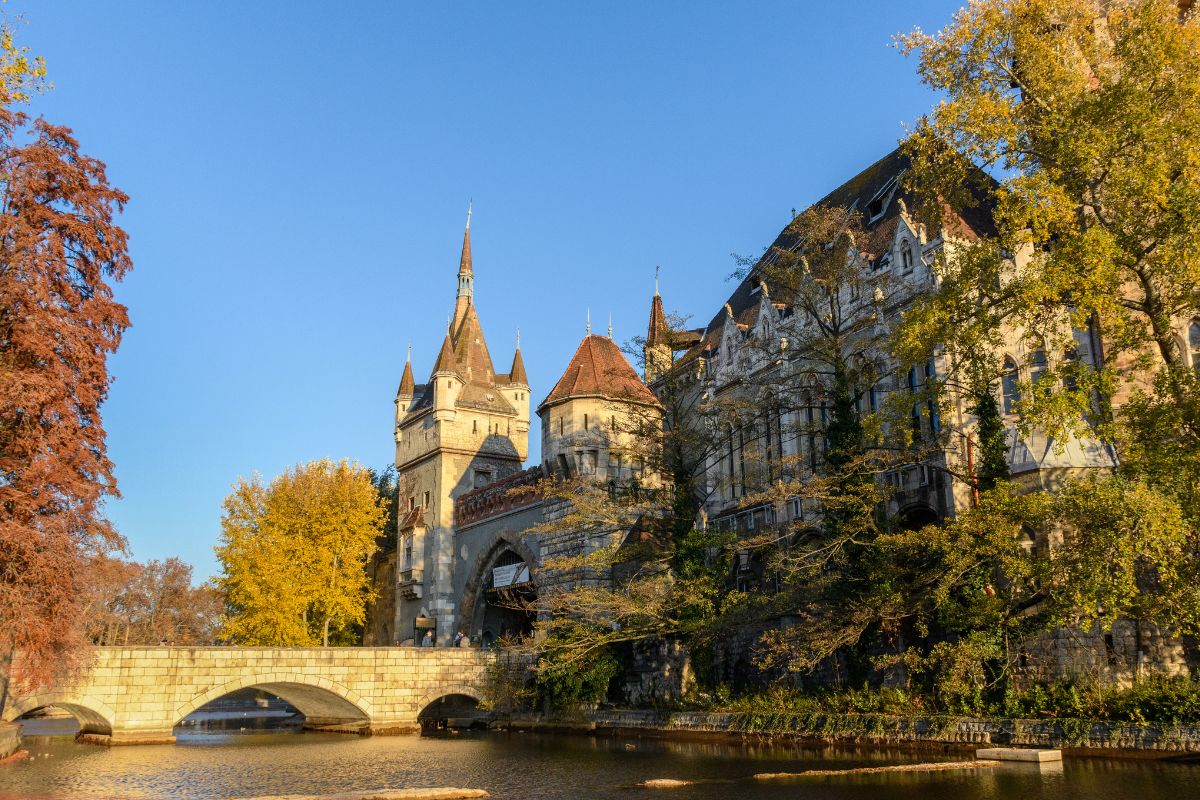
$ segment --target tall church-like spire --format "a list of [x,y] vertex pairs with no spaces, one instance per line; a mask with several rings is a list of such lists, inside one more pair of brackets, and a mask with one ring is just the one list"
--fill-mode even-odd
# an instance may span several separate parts
[[469,203],[466,225],[465,225],[458,277],[458,285],[453,324],[453,327],[456,331],[465,314],[467,306],[473,303],[473,270],[471,248],[470,227],[472,208]]

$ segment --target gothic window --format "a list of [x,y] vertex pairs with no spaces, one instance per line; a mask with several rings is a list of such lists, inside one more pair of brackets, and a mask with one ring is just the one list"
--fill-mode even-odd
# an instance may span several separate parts
[[1063,360],[1063,382],[1064,388],[1068,391],[1076,391],[1078,387],[1076,373],[1079,363],[1079,352],[1077,348],[1073,346],[1068,348],[1064,351]]
[[429,491],[425,491],[423,495],[423,506],[426,510],[430,507],[430,503],[431,497]]
[[1006,415],[1014,413],[1015,407],[1020,400],[1020,393],[1018,385],[1019,378],[1016,363],[1010,358],[1006,358],[1004,362],[1004,371],[1002,377],[1003,411]]
[[[1038,382],[1047,371],[1048,367],[1047,357],[1044,351],[1039,349],[1033,352],[1030,357],[1031,375],[1031,382],[1037,387]],[[1049,387],[1041,391],[1049,395]]]
[[913,254],[911,246],[908,240],[904,239],[901,243],[901,259],[902,271],[906,274],[912,271],[913,265]]
[[[919,402],[913,401],[911,408],[911,425],[914,438],[919,438],[921,431],[921,411]],[[920,383],[918,373],[919,368],[915,366],[909,369],[908,378],[908,387],[910,394],[915,397],[920,390]]]
[[[931,431],[936,434],[940,431],[940,418],[938,409],[934,397],[931,395],[926,401],[929,417]],[[927,389],[930,381],[936,379],[936,364],[933,357],[930,357],[924,368],[925,385]]]
[[403,547],[402,545],[403,560],[402,564],[404,569],[411,569],[413,564],[413,534],[407,534],[403,536]]
[[584,415],[584,426],[583,426],[585,431],[589,430],[589,416],[586,412]]
[[408,504],[408,508],[411,513],[415,508],[416,500],[415,496],[410,496],[408,500],[409,500]]
[[474,487],[477,488],[484,486],[491,482],[491,474],[489,471],[481,470],[475,470],[474,475]]
[[1190,359],[1192,365],[1196,370],[1200,370],[1200,321],[1194,321],[1190,324],[1188,341],[1191,358]]

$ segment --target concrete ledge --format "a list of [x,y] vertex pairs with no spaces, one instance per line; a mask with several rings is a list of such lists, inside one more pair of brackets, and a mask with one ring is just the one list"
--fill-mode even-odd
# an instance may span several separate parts
[[135,732],[119,732],[114,734],[82,733],[77,734],[75,740],[79,743],[105,746],[175,744],[176,738],[172,732],[137,731]]
[[977,759],[1004,761],[1031,762],[1040,763],[1062,761],[1062,751],[1055,749],[1003,748],[977,749],[976,754]]

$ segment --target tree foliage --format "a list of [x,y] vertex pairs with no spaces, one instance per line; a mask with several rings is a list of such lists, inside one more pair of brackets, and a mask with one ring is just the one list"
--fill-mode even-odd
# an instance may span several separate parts
[[368,469],[343,461],[320,460],[291,468],[266,485],[257,477],[239,480],[225,502],[221,542],[216,551],[223,570],[217,582],[225,594],[227,609],[223,636],[233,643],[252,645],[307,646],[322,644],[357,642],[353,627],[362,625],[371,590],[364,566],[374,552],[387,515]]
[[[1185,365],[1175,325],[1200,309],[1200,139],[1200,18],[1171,0],[981,0],[959,11],[951,25],[933,35],[917,30],[899,39],[904,52],[917,54],[921,79],[945,97],[932,113],[920,120],[904,147],[914,163],[909,181],[928,199],[923,212],[936,219],[948,205],[959,209],[986,201],[995,205],[996,236],[950,252],[940,267],[942,286],[912,332],[920,341],[958,341],[969,349],[1001,320],[1027,331],[1047,353],[1069,353],[1075,346],[1074,331],[1096,329],[1106,342],[1098,374],[1078,383],[1078,391],[1026,395],[1026,412],[1053,428],[1074,424],[1092,403],[1092,388],[1108,399],[1122,381],[1138,381],[1154,361],[1173,370]],[[967,188],[980,186],[980,169],[999,177],[983,197]],[[1027,256],[1019,270],[1012,267],[1010,254]],[[1174,401],[1183,397],[1181,387],[1166,385]],[[1069,358],[1061,360],[1066,371],[1079,369]]]
[[211,581],[198,586],[192,586],[192,567],[177,558],[141,563],[101,555],[93,559],[87,569],[87,606],[83,616],[87,621],[89,641],[97,645],[144,645],[203,646],[217,644],[224,599]]
[[111,285],[131,269],[126,233],[114,221],[128,197],[109,184],[103,163],[82,153],[70,130],[26,115],[12,107],[42,82],[44,66],[15,45],[9,27],[0,27],[0,709],[7,698],[12,653],[19,650],[21,659],[11,676],[25,689],[45,684],[81,665],[86,650],[83,570],[91,554],[121,546],[119,534],[101,517],[101,498],[117,495],[100,413],[110,382],[105,359],[117,348],[128,322],[125,307],[115,301]]

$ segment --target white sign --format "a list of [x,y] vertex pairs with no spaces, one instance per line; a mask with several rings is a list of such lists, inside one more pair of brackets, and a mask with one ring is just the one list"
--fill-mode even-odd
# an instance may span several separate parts
[[508,565],[493,568],[493,588],[501,588],[516,584],[524,583],[530,581],[528,566],[523,563]]

